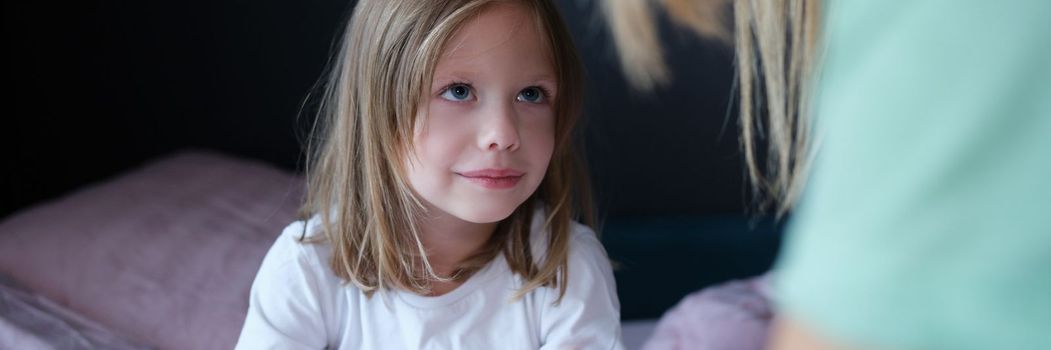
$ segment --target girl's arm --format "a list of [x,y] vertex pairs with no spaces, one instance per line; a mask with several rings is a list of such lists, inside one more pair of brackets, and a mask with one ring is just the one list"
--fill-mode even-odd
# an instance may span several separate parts
[[541,349],[623,349],[620,331],[620,307],[610,262],[601,244],[593,232],[585,226],[574,223],[569,255],[569,277],[565,295],[557,306],[552,304],[558,296],[558,288],[543,288],[547,294],[541,319],[542,343]]
[[277,240],[265,257],[250,291],[249,309],[236,349],[320,349],[326,347],[326,330],[321,311],[322,307],[320,295],[324,293],[321,287],[319,272],[324,272],[324,266],[319,266],[316,256],[311,256],[297,239],[302,233],[304,222],[297,222],[287,227]]

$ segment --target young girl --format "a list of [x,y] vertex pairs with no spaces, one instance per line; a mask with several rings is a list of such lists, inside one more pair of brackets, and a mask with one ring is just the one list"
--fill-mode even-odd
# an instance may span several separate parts
[[314,216],[286,227],[265,258],[251,290],[250,306],[237,348],[456,349],[620,348],[619,307],[609,262],[593,231],[571,219],[590,216],[585,180],[578,166],[571,136],[581,101],[581,68],[565,26],[551,1],[462,0],[458,1],[360,0],[349,23],[323,99],[324,130],[319,147],[314,148],[308,174],[308,197],[303,211]]

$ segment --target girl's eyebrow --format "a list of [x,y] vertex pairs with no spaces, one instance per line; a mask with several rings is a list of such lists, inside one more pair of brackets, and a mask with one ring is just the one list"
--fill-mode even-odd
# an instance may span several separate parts
[[441,81],[456,80],[471,81],[470,77],[475,76],[476,72],[462,71],[455,71],[447,73],[439,74],[435,74],[432,80],[436,82]]
[[542,75],[535,76],[528,80],[529,81],[537,83],[545,83],[553,85],[557,85],[558,79],[555,77],[551,75],[544,74]]
[[[432,85],[438,85],[452,81],[461,81],[465,83],[471,83],[474,79],[471,78],[478,74],[477,72],[460,70],[462,71],[455,71],[439,74],[435,74],[432,79],[433,81]],[[553,86],[557,86],[558,79],[554,75],[547,73],[536,74],[522,80],[534,84],[548,84]]]

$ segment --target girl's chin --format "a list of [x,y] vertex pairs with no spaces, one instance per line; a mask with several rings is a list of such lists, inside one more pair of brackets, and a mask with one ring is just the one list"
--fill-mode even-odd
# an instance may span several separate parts
[[479,224],[485,224],[499,222],[509,217],[513,213],[513,209],[507,211],[495,212],[491,210],[479,211],[475,211],[464,213],[460,213],[456,215],[459,219],[469,222]]
[[507,218],[512,214],[519,204],[498,204],[475,203],[463,206],[450,211],[450,213],[462,220],[473,223],[481,224],[485,224],[498,222]]

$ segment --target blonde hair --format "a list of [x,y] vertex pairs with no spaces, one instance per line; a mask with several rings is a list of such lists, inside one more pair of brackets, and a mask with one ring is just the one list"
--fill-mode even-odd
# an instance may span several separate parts
[[[305,216],[319,215],[322,234],[309,242],[325,242],[334,249],[330,265],[335,274],[371,296],[375,291],[396,287],[422,294],[429,293],[431,282],[466,278],[503,252],[512,271],[524,277],[526,282],[515,298],[541,286],[558,286],[561,296],[565,290],[570,227],[574,219],[592,223],[589,186],[583,165],[579,162],[572,132],[579,119],[582,97],[582,68],[568,32],[551,1],[513,1],[530,9],[548,44],[558,80],[558,95],[554,100],[556,124],[555,148],[550,165],[536,193],[499,224],[485,247],[460,265],[451,278],[439,277],[432,268],[421,243],[418,221],[425,209],[408,184],[403,160],[411,155],[416,112],[426,106],[424,100],[435,66],[447,41],[464,24],[497,0],[362,0],[356,5],[328,74],[320,101],[317,122],[308,141],[307,194],[301,213]],[[529,240],[534,204],[542,206],[546,211],[547,250],[542,259],[534,259]]]
[[[761,209],[774,206],[780,216],[792,208],[802,189],[813,153],[811,122],[809,116],[810,87],[816,65],[820,0],[733,0],[734,24],[733,38],[736,54],[737,82],[740,95],[740,142],[744,152],[750,181]],[[634,87],[649,90],[670,80],[663,58],[651,5],[648,1],[612,0],[602,2],[605,16],[615,42],[622,67]],[[729,0],[663,0],[662,3],[673,21],[694,30],[699,35],[729,42],[731,36],[723,20]],[[766,164],[761,166],[757,158],[757,138],[767,140]],[[761,115],[766,115],[765,127]]]

